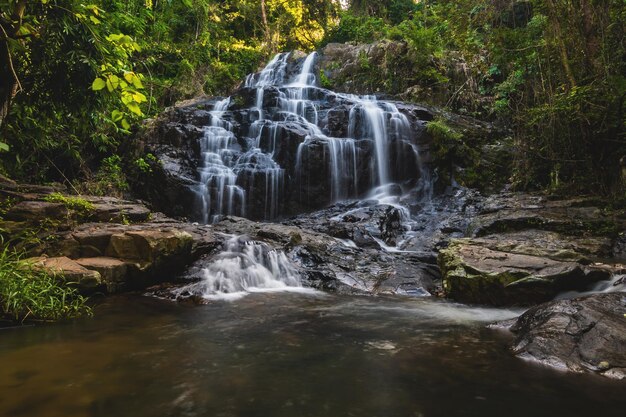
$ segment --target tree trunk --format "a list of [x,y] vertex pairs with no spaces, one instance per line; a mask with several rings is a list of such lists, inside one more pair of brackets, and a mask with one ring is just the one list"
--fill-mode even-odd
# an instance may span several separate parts
[[266,44],[273,53],[273,48],[272,43],[270,27],[269,26],[267,17],[265,0],[261,0],[261,14]]
[[[594,69],[595,75],[602,75],[602,65],[599,59],[600,43],[598,36],[599,23],[594,16],[594,6],[587,0],[580,0],[580,6],[582,17],[585,47],[585,57],[588,65]],[[599,10],[602,6],[598,6]]]
[[0,21],[1,25],[0,39],[0,81],[0,119],[0,127],[1,127],[9,112],[12,100],[17,93],[19,85],[19,81],[14,69],[9,46],[9,39],[15,39],[22,24],[23,17],[27,2],[26,0],[20,0],[14,6],[11,16],[12,22]]
[[547,0],[546,2],[550,11],[550,17],[551,22],[559,49],[562,65],[567,79],[569,83],[570,88],[575,88],[577,84],[569,63],[569,57],[566,45],[565,44],[559,19],[560,17],[557,9],[553,1],[554,0]]
[[11,64],[10,53],[7,41],[0,41],[0,80],[3,80],[0,83],[0,127],[1,127],[10,109],[11,102],[17,91],[18,84],[12,69]]

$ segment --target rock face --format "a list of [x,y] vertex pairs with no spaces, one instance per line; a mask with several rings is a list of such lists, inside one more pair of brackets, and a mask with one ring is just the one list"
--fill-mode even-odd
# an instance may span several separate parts
[[544,257],[494,250],[482,246],[471,240],[456,240],[446,249],[441,251],[439,255],[440,264],[444,278],[444,290],[449,297],[462,302],[497,305],[530,305],[550,300],[560,292],[570,290],[585,290],[598,280],[607,280],[610,276],[610,272],[604,269],[587,267],[575,262],[559,261]]
[[595,372],[611,378],[626,379],[626,293],[615,293],[599,294],[572,300],[564,300],[547,303],[532,308],[525,313],[512,325],[511,329],[517,336],[512,348],[513,352],[519,357],[534,360],[547,365],[576,372]]
[[434,291],[436,282],[439,277],[436,266],[425,262],[419,254],[400,253],[396,254],[383,252],[378,246],[365,245],[360,247],[349,245],[334,237],[305,228],[289,225],[259,223],[240,218],[228,217],[216,225],[214,230],[248,236],[252,239],[267,243],[276,249],[284,251],[305,277],[309,286],[316,288],[344,293],[371,294],[399,294],[425,296]]
[[99,274],[102,285],[97,289],[110,293],[142,288],[164,280],[171,280],[201,255],[214,249],[219,243],[213,239],[213,234],[203,228],[167,219],[161,221],[127,225],[100,223],[87,223],[60,234],[57,241],[48,248],[47,254],[57,257],[72,257],[78,265]]
[[47,271],[59,277],[60,281],[65,285],[69,285],[74,286],[84,292],[91,292],[96,290],[102,285],[102,279],[100,273],[95,270],[86,268],[80,264],[66,257],[56,257],[52,258],[36,258],[30,259],[35,267]]
[[379,185],[395,183],[405,191],[416,185],[428,161],[429,138],[424,125],[435,116],[432,111],[422,106],[376,100],[373,96],[363,97],[333,92],[320,86],[317,55],[304,56],[294,53],[277,55],[262,72],[250,75],[244,84],[227,99],[202,99],[169,109],[147,127],[140,140],[143,153],[150,152],[161,162],[152,165],[152,173],[140,176],[133,181],[136,192],[159,210],[171,216],[185,217],[204,223],[217,220],[220,215],[234,215],[257,220],[274,220],[281,217],[323,208],[333,202],[360,197]]
[[550,300],[561,291],[582,291],[591,287],[596,281],[609,279],[612,274],[621,271],[620,267],[611,267],[593,263],[611,257],[620,231],[624,228],[623,220],[619,216],[606,214],[598,207],[598,202],[586,199],[550,200],[543,197],[524,194],[503,194],[488,198],[477,204],[476,212],[467,226],[466,234],[473,237],[454,240],[439,253],[438,261],[442,272],[444,290],[447,296],[462,302],[498,305],[530,305]]

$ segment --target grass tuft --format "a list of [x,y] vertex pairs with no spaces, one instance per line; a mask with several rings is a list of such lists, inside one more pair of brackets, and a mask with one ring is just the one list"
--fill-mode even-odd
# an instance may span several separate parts
[[86,298],[80,295],[75,288],[68,287],[68,283],[61,282],[59,278],[49,272],[38,269],[30,262],[21,258],[18,254],[5,246],[0,251],[0,317],[19,323],[30,322],[50,322],[83,316],[92,316],[92,311],[86,304]]

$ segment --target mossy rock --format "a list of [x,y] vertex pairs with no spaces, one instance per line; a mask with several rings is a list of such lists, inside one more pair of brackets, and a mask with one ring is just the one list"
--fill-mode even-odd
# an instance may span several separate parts
[[444,291],[447,297],[463,302],[501,306],[506,305],[530,305],[550,300],[560,292],[570,290],[583,290],[596,281],[609,278],[610,273],[605,270],[588,267],[580,263],[555,260],[545,257],[499,251],[474,243],[471,239],[452,240],[450,246],[439,253],[438,262],[442,272]]

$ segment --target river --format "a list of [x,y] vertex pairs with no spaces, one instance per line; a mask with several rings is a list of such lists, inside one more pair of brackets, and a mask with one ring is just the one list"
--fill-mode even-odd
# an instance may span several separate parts
[[520,311],[468,307],[431,298],[342,296],[320,293],[254,293],[233,301],[216,300],[200,306],[135,295],[110,297],[95,307],[95,317],[54,325],[0,330],[0,416],[14,417],[209,416],[309,417],[494,416],[622,416],[626,405],[624,384],[591,375],[580,375],[557,371],[515,358],[507,349],[511,336],[505,332],[486,328],[488,322],[513,317]]

